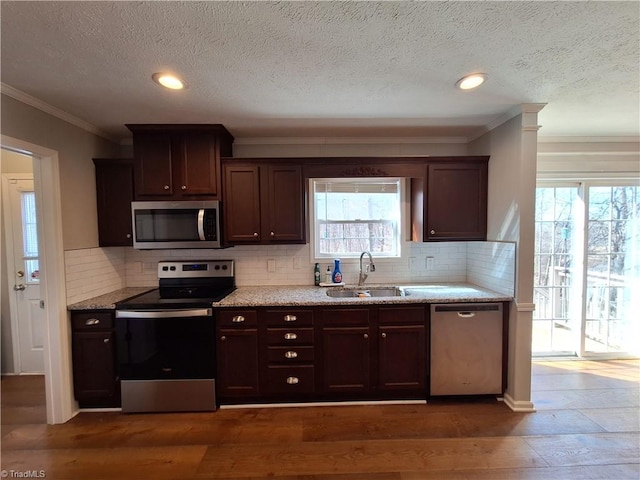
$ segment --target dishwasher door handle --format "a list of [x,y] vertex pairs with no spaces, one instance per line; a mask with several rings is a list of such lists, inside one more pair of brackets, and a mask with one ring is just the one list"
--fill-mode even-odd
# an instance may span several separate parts
[[460,311],[456,313],[459,317],[466,318],[471,318],[475,316],[476,315],[474,312],[464,311]]

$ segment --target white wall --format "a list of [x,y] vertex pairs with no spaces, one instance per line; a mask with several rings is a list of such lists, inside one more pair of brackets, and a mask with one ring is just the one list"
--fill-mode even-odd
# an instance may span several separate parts
[[535,228],[534,221],[537,142],[537,114],[542,105],[523,105],[521,113],[469,144],[469,154],[490,154],[491,158],[489,163],[488,230],[488,240],[516,242],[516,272],[515,299],[510,312],[509,339],[508,385],[505,399],[511,408],[524,411],[534,409],[531,400],[531,346],[533,299],[533,263]]
[[96,202],[95,173],[92,157],[116,157],[120,152],[120,147],[114,143],[10,97],[2,93],[1,98],[1,116],[2,134],[10,137],[54,150],[58,152],[62,211],[63,249],[67,250],[94,247],[98,245]]

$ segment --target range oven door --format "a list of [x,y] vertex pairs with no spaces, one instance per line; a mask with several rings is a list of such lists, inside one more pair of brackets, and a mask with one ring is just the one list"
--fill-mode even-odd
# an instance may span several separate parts
[[215,326],[211,308],[193,309],[143,310],[116,310],[116,329],[118,372],[121,380],[122,408],[124,412],[180,411],[210,411],[216,409],[215,396]]

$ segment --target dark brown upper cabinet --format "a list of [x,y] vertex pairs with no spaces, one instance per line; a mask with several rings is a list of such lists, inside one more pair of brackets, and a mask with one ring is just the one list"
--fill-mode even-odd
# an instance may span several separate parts
[[304,243],[306,239],[304,186],[301,164],[259,161],[249,162],[230,159],[223,162],[223,187],[224,231],[225,239],[228,244],[253,244]]
[[444,162],[427,163],[424,177],[412,178],[411,185],[411,194],[412,220],[411,237],[413,241],[425,241],[486,240],[487,230],[487,189],[488,157],[464,157],[465,160],[460,159]]
[[132,246],[132,226],[131,203],[134,195],[133,164],[133,159],[92,159],[95,165],[96,181],[98,228],[99,240],[99,247],[122,246]]
[[232,155],[233,136],[221,125],[189,124],[166,125],[128,124],[127,127],[133,132],[135,200],[219,200],[221,196],[221,176],[220,157]]

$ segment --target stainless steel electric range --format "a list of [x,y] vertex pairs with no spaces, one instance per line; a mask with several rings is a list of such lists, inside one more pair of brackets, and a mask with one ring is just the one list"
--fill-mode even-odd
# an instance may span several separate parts
[[216,410],[215,387],[215,328],[212,303],[223,298],[235,289],[234,260],[214,260],[210,261],[162,261],[158,263],[159,288],[116,305],[116,333],[118,370],[121,381],[122,412],[211,411]]

